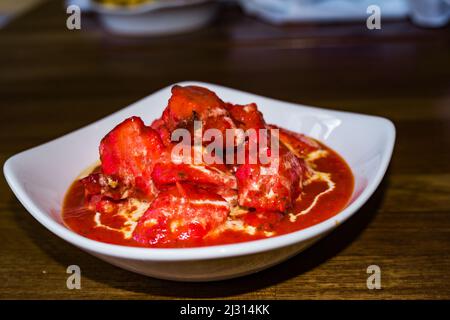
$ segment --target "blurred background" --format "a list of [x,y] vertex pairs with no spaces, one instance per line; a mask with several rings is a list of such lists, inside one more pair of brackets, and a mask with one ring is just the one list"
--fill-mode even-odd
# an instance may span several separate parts
[[[163,87],[179,81],[192,80],[211,82],[284,100],[336,109],[362,112],[389,117],[395,121],[417,117],[423,120],[425,114],[450,114],[447,107],[450,93],[449,38],[449,0],[152,0],[0,0],[0,104],[4,105],[3,121],[12,125],[20,114],[42,116],[47,124],[56,123],[51,131],[45,126],[23,141],[23,148],[51,139],[115,111]],[[73,8],[80,8],[79,18]],[[29,126],[36,128],[37,123],[33,122]]]
[[[85,12],[97,12],[107,27],[117,32],[157,34],[175,32],[187,31],[206,24],[216,12],[218,3],[237,3],[247,14],[255,16],[265,21],[276,24],[283,24],[309,22],[330,23],[334,22],[363,21],[367,18],[367,8],[372,5],[376,5],[380,8],[384,19],[395,19],[410,18],[413,23],[423,27],[440,27],[445,26],[450,18],[450,0],[445,0],[66,0],[66,5],[78,5]],[[0,26],[4,25],[27,10],[46,0],[0,0]],[[164,17],[164,22],[155,21]],[[190,21],[176,21],[180,19]],[[146,19],[145,24],[141,19]]]

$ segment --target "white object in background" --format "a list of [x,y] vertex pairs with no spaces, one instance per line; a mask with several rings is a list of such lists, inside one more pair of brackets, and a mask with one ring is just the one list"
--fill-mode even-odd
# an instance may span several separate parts
[[82,12],[92,11],[98,13],[99,19],[107,29],[114,33],[129,35],[139,35],[154,36],[174,34],[188,32],[202,27],[213,19],[217,11],[217,3],[213,0],[168,0],[150,1],[147,3],[137,4],[129,7],[104,5],[90,0],[66,0],[67,5],[74,4],[80,6]]
[[91,11],[92,8],[91,4],[91,0],[66,0],[66,5],[67,7],[71,5],[76,5],[80,8],[82,12],[86,12]]
[[276,24],[300,22],[326,22],[349,21],[362,21],[368,18],[367,9],[370,5],[378,5],[381,9],[383,19],[402,18],[407,17],[409,10],[408,4],[406,0],[239,0],[240,3],[244,10],[250,14],[258,16],[267,21]]
[[424,27],[441,27],[446,25],[450,20],[450,0],[410,0],[410,8],[411,12],[410,15],[413,22],[418,25]]
[[179,85],[197,85],[207,87],[224,100],[239,104],[256,103],[267,121],[297,132],[302,132],[320,140],[343,156],[352,170],[355,180],[354,191],[348,206],[338,214],[314,226],[288,234],[266,239],[235,244],[192,248],[179,248],[163,249],[130,247],[110,244],[88,239],[68,229],[63,223],[60,212],[65,194],[75,178],[83,171],[98,160],[98,145],[103,136],[119,123],[131,116],[140,116],[148,124],[160,116],[170,96],[171,86],[162,89],[118,112],[81,129],[53,141],[13,156],[4,164],[4,174],[10,187],[27,210],[44,226],[59,237],[99,258],[119,267],[138,273],[158,278],[185,281],[209,281],[236,277],[256,272],[279,263],[300,252],[327,234],[353,215],[372,195],[380,183],[386,171],[392,154],[395,138],[395,128],[391,122],[383,118],[311,107],[280,101],[212,84],[193,82],[184,82]]

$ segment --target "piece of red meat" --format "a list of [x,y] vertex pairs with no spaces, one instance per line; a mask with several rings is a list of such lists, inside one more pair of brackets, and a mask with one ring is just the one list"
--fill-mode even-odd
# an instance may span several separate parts
[[[246,136],[238,136],[235,138],[234,145],[237,146],[242,145],[242,143],[252,141],[258,141],[262,131],[266,129],[266,124],[262,114],[255,103],[251,103],[246,105],[239,105],[235,104],[227,103],[226,108],[230,114],[231,118],[236,125],[238,129],[243,130]],[[263,133],[263,137],[267,137],[267,133]]]
[[133,117],[126,120],[117,126],[102,139],[100,146],[101,169],[104,174],[118,179],[126,185],[136,188],[148,196],[152,196],[155,192],[151,176],[152,170],[164,147],[159,135],[156,131],[149,127],[147,127],[139,117]]
[[264,174],[264,169],[267,173],[270,164],[263,164],[259,161],[255,164],[250,164],[248,161],[237,168],[236,175],[238,186],[239,205],[264,211],[278,211],[283,212],[292,207],[293,203],[300,193],[303,173],[303,167],[300,160],[291,152],[284,147],[280,145],[278,160],[278,165],[275,171],[268,174]]
[[118,180],[104,174],[100,173],[94,173],[80,180],[84,187],[86,197],[87,196],[96,195],[100,195],[114,200],[118,200],[127,198],[133,192],[131,188]]
[[223,115],[226,111],[224,102],[213,92],[205,88],[194,86],[186,86],[184,87],[176,85],[171,89],[172,95],[169,100],[167,108],[167,112],[164,117],[169,128],[172,129],[177,128],[181,122],[186,122],[192,120],[196,115],[200,119],[204,119],[213,116]]
[[237,189],[237,184],[236,179],[227,169],[221,170],[216,167],[203,165],[177,164],[170,162],[166,163],[157,163],[154,168],[152,175],[153,180],[158,187],[169,184],[172,184],[176,182],[190,182],[202,184],[208,184],[220,186],[225,186],[232,189]]
[[308,137],[303,134],[297,133],[286,129],[280,128],[274,125],[268,126],[273,129],[279,129],[279,138],[282,143],[298,157],[304,157],[310,153],[315,151],[321,149],[320,144],[311,138]]
[[133,239],[145,245],[161,245],[173,242],[193,241],[200,240],[206,236],[209,232],[217,227],[225,221],[229,212],[229,205],[222,197],[218,195],[192,185],[184,183],[177,183],[161,191],[155,199],[146,213],[141,217],[133,234]]
[[265,128],[266,124],[262,114],[258,109],[256,104],[254,103],[249,104],[245,105],[238,105],[227,103],[225,107],[226,107],[237,127],[244,130],[253,129],[257,130]]
[[[203,130],[212,129],[216,129],[223,133],[228,129],[236,128],[225,106],[225,103],[213,92],[205,88],[194,86],[181,86],[177,85],[172,88],[172,95],[169,100],[168,105],[164,111],[161,119],[164,123],[164,127],[170,132],[178,128],[183,128],[192,129],[194,120],[202,121]],[[155,127],[163,128],[160,123],[154,123]]]
[[156,131],[159,135],[161,139],[161,140],[165,146],[169,146],[171,143],[171,132],[166,125],[164,120],[164,116],[153,121],[151,125],[151,128]]

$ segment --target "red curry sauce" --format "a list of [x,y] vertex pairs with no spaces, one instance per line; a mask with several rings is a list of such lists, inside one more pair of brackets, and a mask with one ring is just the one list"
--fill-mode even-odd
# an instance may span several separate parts
[[[75,232],[88,238],[99,241],[113,244],[142,247],[189,247],[228,244],[267,238],[263,235],[251,235],[238,231],[225,231],[216,237],[206,238],[200,241],[186,241],[162,245],[144,245],[132,239],[125,239],[122,234],[118,232],[96,227],[94,220],[95,212],[86,208],[85,201],[84,187],[78,179],[72,185],[65,198],[63,209],[63,218],[66,225]],[[328,153],[326,157],[319,159],[314,162],[317,171],[330,173],[335,186],[334,190],[322,196],[315,206],[306,214],[298,217],[295,222],[290,222],[289,215],[285,214],[282,219],[275,224],[267,228],[275,232],[275,236],[293,232],[315,225],[332,217],[345,208],[353,192],[354,182],[352,172],[344,160],[333,150],[321,144]],[[303,189],[302,200],[296,203],[292,212],[300,212],[311,205],[315,197],[328,188],[324,182],[319,181],[310,184]],[[123,219],[117,217],[110,221],[110,225],[119,225],[123,223]],[[253,211],[248,215],[257,215]]]

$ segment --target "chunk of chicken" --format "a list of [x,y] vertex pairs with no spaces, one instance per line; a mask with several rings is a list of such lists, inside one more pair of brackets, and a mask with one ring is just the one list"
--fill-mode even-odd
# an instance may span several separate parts
[[237,184],[236,179],[226,168],[221,170],[216,167],[204,165],[178,164],[169,163],[159,163],[155,165],[152,175],[153,180],[157,186],[161,186],[178,182],[188,182],[221,186],[225,186],[232,189],[237,189]]
[[80,180],[82,184],[83,184],[86,196],[98,195],[109,198],[115,200],[119,200],[124,199],[131,195],[133,191],[130,187],[124,184],[118,180],[104,174],[100,173],[94,173]]
[[[155,121],[151,126],[162,133],[165,139],[167,134],[178,128],[183,128],[192,129],[193,121],[197,120],[202,122],[203,130],[212,129],[217,129],[224,133],[226,129],[231,129],[235,128],[235,124],[230,117],[229,113],[225,107],[225,103],[214,93],[208,89],[196,86],[187,86],[183,87],[177,85],[172,88],[172,95],[164,112],[160,120]],[[168,141],[163,139],[165,143]]]
[[274,125],[268,126],[273,129],[279,129],[279,138],[282,143],[292,152],[298,157],[302,158],[310,153],[315,151],[321,149],[320,144],[311,138],[308,137],[303,134],[297,133],[286,129],[280,128]]
[[303,172],[303,168],[300,160],[291,152],[281,145],[279,151],[279,156],[274,160],[279,164],[273,167],[274,171],[269,170],[270,164],[261,164],[259,161],[255,164],[246,163],[237,168],[236,175],[238,186],[239,205],[263,211],[278,211],[283,212],[292,207],[293,203],[297,198],[301,190]]
[[194,241],[203,239],[207,234],[225,221],[229,212],[229,205],[222,197],[218,195],[186,183],[177,183],[160,192],[156,199],[153,201],[149,209],[141,218],[133,234],[133,238],[140,243],[148,245],[162,245],[173,242]]
[[245,105],[238,105],[227,103],[226,108],[230,114],[237,127],[244,130],[253,129],[257,130],[265,128],[266,124],[262,114],[258,109],[256,104],[254,103],[249,104]]
[[164,147],[159,135],[156,131],[149,127],[147,127],[139,117],[132,117],[121,123],[105,136],[101,142],[100,147],[101,168],[103,174],[116,178],[126,185],[136,188],[148,196],[153,196],[155,192],[154,186],[151,177],[154,165],[162,152]]

